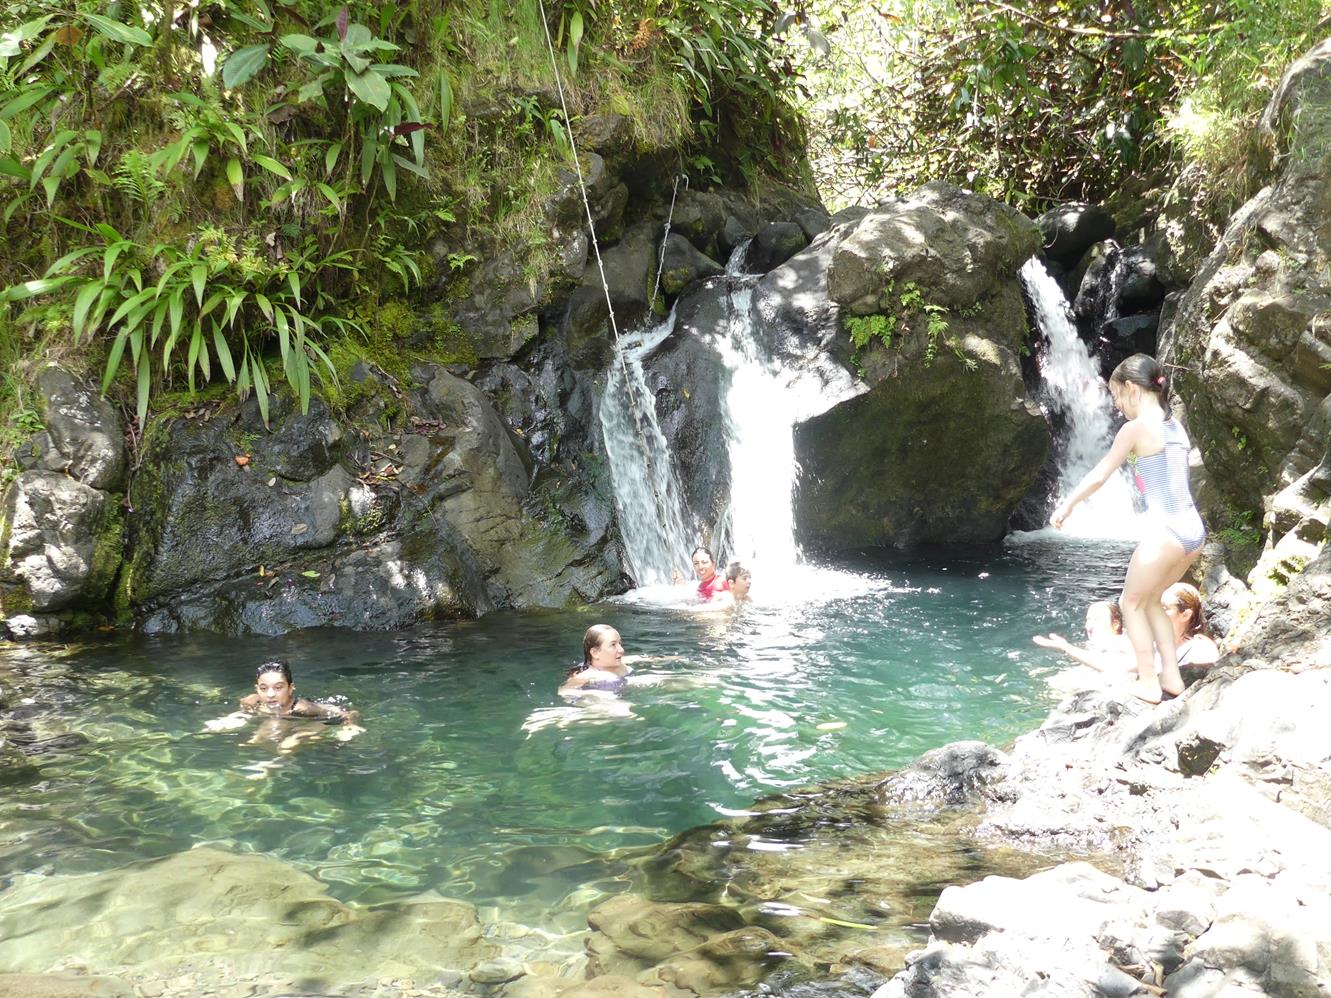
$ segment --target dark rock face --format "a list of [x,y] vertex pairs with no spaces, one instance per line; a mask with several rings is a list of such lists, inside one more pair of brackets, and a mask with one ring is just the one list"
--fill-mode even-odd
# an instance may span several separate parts
[[[1034,250],[1039,236],[1032,222],[1001,205],[942,184],[929,184],[910,197],[829,230],[758,284],[754,300],[775,354],[787,358],[801,352],[859,367],[870,391],[796,427],[796,455],[802,469],[795,514],[805,544],[828,550],[996,540],[1006,531],[1008,518],[1043,463],[1049,432],[1037,407],[1026,398],[1017,354],[1028,333],[1015,272]],[[871,321],[890,332],[890,347],[875,337],[858,352],[841,326],[848,321]]]
[[695,281],[723,273],[721,265],[697,249],[685,238],[672,232],[667,238],[661,263],[661,289],[667,296],[674,297]]
[[722,291],[725,278],[700,285],[680,299],[676,306],[676,330],[643,362],[648,387],[654,395],[658,422],[671,447],[680,476],[682,498],[701,537],[707,534],[706,526],[714,523],[729,493],[730,471],[726,428],[720,416],[731,377],[716,349],[708,343],[711,334],[729,321],[729,310],[735,306]]
[[927,371],[881,382],[875,389],[797,427],[796,451],[802,470],[796,507],[797,522],[807,543],[824,551],[869,547],[908,547],[931,543],[978,543],[998,540],[1006,533],[1009,516],[1029,487],[1048,449],[1048,429],[1036,406],[1022,401],[1023,388],[1014,358],[988,345],[988,358],[975,349],[976,369],[972,371],[950,354],[941,355]]
[[1263,126],[1278,154],[1279,174],[1232,218],[1228,229],[1181,300],[1163,347],[1166,361],[1177,366],[1174,386],[1186,409],[1192,441],[1199,447],[1217,498],[1202,513],[1215,524],[1224,524],[1233,509],[1252,517],[1264,512],[1272,543],[1249,579],[1289,574],[1314,554],[1331,512],[1322,471],[1330,425],[1324,400],[1331,384],[1331,231],[1325,223],[1331,211],[1331,150],[1320,116],[1302,114],[1300,108],[1322,108],[1331,98],[1331,43],[1324,42],[1290,68],[1264,114]]
[[1083,204],[1067,204],[1051,210],[1038,217],[1036,221],[1041,235],[1043,253],[1070,271],[1094,243],[1114,236],[1115,224],[1111,216],[1099,206]]
[[784,263],[808,244],[809,239],[804,230],[796,222],[772,222],[760,229],[754,238],[747,260],[749,270],[758,273],[764,273],[777,267]]
[[423,388],[410,395],[410,429],[393,431],[342,426],[316,401],[307,417],[291,411],[274,411],[272,434],[264,433],[252,403],[217,414],[207,422],[176,420],[156,433],[130,496],[135,508],[133,552],[125,584],[130,602],[142,606],[147,630],[207,629],[232,633],[279,633],[293,628],[332,624],[369,629],[394,628],[428,617],[478,614],[497,607],[559,605],[574,599],[594,599],[619,581],[618,562],[609,549],[609,515],[560,515],[534,501],[526,460],[487,398],[473,385],[441,370],[429,369]]

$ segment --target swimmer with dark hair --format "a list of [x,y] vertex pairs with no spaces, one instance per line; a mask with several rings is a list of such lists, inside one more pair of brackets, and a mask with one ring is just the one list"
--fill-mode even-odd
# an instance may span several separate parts
[[336,737],[344,742],[364,731],[358,724],[359,715],[357,711],[297,697],[289,664],[282,659],[261,663],[256,669],[255,692],[240,699],[239,710],[207,723],[205,727],[210,731],[224,731],[242,727],[251,716],[262,716],[266,721],[256,733],[254,741],[273,740],[283,752],[318,734],[315,730],[299,729],[288,732],[273,723],[279,720],[314,720],[340,724]]
[[739,561],[733,561],[727,568],[725,575],[727,587],[732,597],[734,605],[738,606],[753,601],[749,595],[752,581],[752,572]]

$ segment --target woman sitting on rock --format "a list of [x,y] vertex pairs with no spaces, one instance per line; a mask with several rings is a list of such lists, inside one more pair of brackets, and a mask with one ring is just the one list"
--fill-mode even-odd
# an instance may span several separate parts
[[1180,581],[1166,589],[1162,596],[1162,607],[1173,625],[1178,666],[1191,672],[1203,673],[1220,658],[1220,649],[1208,634],[1200,592],[1194,586]]
[[1151,521],[1130,560],[1120,601],[1126,631],[1135,656],[1138,677],[1130,692],[1149,703],[1158,703],[1165,694],[1176,695],[1184,688],[1178,665],[1173,627],[1160,602],[1165,589],[1179,580],[1201,551],[1206,530],[1190,494],[1188,458],[1190,447],[1185,431],[1166,409],[1167,379],[1160,365],[1148,355],[1136,354],[1123,361],[1111,375],[1110,390],[1117,408],[1128,418],[1105,456],[1051,515],[1051,525],[1060,529],[1073,507],[1098,490],[1124,462],[1135,457],[1134,485]]

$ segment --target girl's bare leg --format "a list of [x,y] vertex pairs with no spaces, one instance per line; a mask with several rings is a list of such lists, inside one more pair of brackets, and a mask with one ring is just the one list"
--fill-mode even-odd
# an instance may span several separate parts
[[[1138,678],[1132,689],[1134,695],[1150,703],[1158,703],[1165,692],[1176,695],[1182,691],[1183,685],[1177,664],[1173,630],[1160,602],[1164,590],[1180,579],[1199,552],[1187,553],[1175,538],[1165,530],[1153,531],[1139,544],[1130,561],[1120,602],[1126,632],[1135,655]],[[1159,675],[1155,664],[1157,650],[1160,662]]]

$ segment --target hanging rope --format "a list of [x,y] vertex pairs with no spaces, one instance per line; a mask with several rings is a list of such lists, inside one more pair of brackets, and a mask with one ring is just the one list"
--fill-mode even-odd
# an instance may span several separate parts
[[[610,323],[625,384],[625,392],[645,464],[650,460],[650,450],[643,425],[645,416],[640,417],[634,397],[632,382],[622,348],[611,295],[605,270],[586,184],[578,155],[557,57],[544,0],[537,0],[547,47],[577,181],[587,220],[590,239],[605,297]],[[659,522],[665,522],[666,517],[661,507],[662,498],[654,486],[653,493],[656,503]],[[662,261],[664,253],[664,240],[662,246]],[[658,270],[658,289],[660,275]],[[672,213],[674,199],[672,195]]]
[[658,268],[650,305],[654,308],[659,295],[667,242],[673,218],[673,213],[682,175],[686,190],[688,186],[688,178],[686,174],[677,174],[672,192],[672,198],[664,228],[658,262]]

